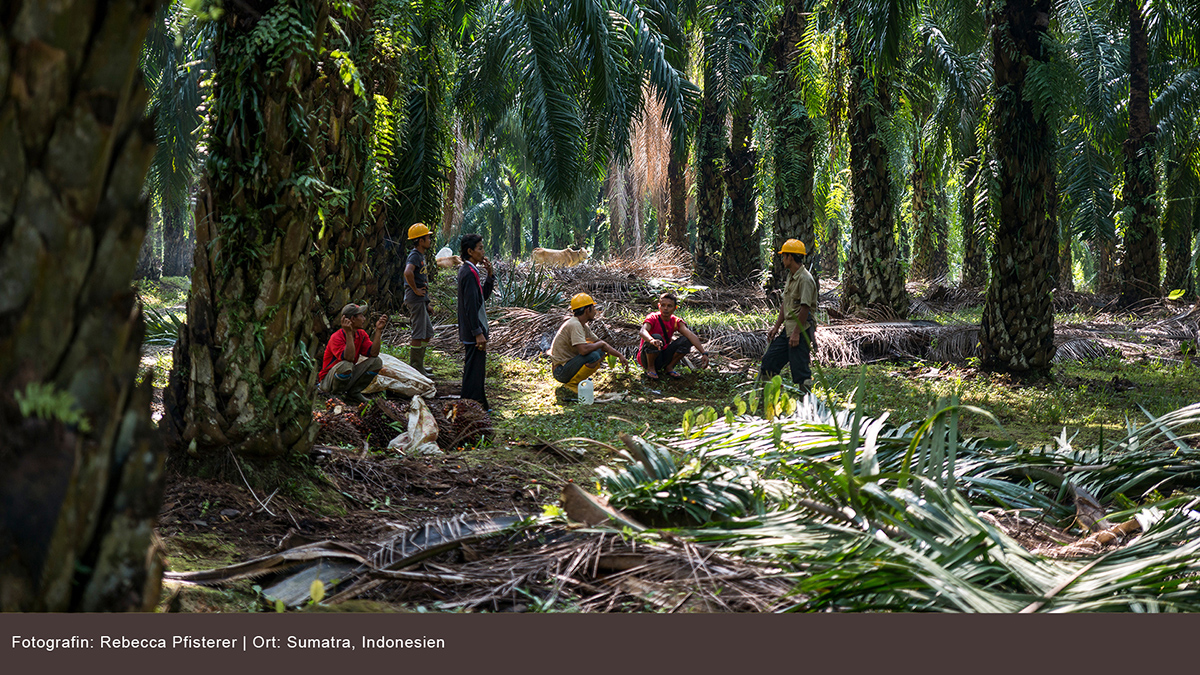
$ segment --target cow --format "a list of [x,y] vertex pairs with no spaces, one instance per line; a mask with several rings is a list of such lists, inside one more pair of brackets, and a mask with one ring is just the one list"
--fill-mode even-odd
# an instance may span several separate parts
[[555,267],[562,266],[568,267],[579,264],[589,257],[589,250],[576,248],[562,249],[552,249],[536,248],[531,252],[534,263]]
[[449,247],[444,247],[435,254],[436,263],[439,268],[456,268],[461,266],[462,262],[460,256],[454,255]]

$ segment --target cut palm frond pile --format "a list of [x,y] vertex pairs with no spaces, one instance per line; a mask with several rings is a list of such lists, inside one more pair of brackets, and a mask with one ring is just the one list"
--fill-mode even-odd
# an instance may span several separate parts
[[[390,441],[406,429],[410,403],[401,399],[396,401],[378,397],[360,406],[345,404],[333,398],[326,399],[326,410],[314,412],[314,418],[319,426],[316,442],[325,445],[383,450],[387,448]],[[494,430],[489,416],[478,402],[469,399],[435,400],[427,402],[438,427],[438,445],[443,449],[454,448],[492,435]]]
[[[507,356],[528,359],[540,359],[550,347],[555,334],[570,315],[566,310],[551,310],[545,313],[523,308],[497,308],[493,315],[489,309],[491,321],[488,352]],[[640,340],[638,336],[638,325],[623,321],[609,321],[602,315],[588,325],[599,338],[607,342],[629,358]],[[432,341],[437,349],[458,351],[462,349],[456,332],[445,331]]]

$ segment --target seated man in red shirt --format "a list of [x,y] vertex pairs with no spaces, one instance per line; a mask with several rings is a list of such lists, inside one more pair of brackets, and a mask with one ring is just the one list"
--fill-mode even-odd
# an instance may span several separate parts
[[[663,293],[658,300],[659,311],[649,314],[645,319],[639,331],[641,342],[635,358],[646,370],[646,377],[653,380],[659,379],[658,370],[664,370],[672,379],[679,379],[680,375],[676,372],[675,367],[694,346],[700,355],[702,366],[708,366],[708,356],[699,338],[680,317],[673,315],[679,302],[673,293]],[[672,339],[676,331],[680,334],[677,338]]]
[[[382,361],[378,356],[381,344],[381,331],[387,325],[388,317],[382,314],[375,323],[373,336],[369,336],[363,328],[366,322],[367,305],[346,304],[341,313],[341,328],[331,336],[324,352],[323,365],[318,377],[319,389],[323,392],[336,395],[350,403],[365,403],[368,399],[361,393],[374,379],[382,366]],[[358,362],[359,356],[368,356],[362,362]]]

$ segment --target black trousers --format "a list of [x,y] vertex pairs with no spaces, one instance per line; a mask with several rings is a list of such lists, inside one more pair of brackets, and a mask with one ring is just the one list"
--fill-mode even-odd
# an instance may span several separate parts
[[780,373],[785,363],[790,366],[792,380],[795,384],[803,386],[804,381],[811,378],[810,355],[810,343],[814,332],[810,329],[802,334],[799,343],[795,348],[789,345],[790,334],[785,330],[772,341],[763,357],[760,373],[760,379],[767,380]]
[[[647,363],[649,358],[654,357],[653,361],[656,372],[661,369],[666,368],[676,354],[688,354],[693,346],[686,336],[681,335],[657,352],[651,351],[652,345],[646,343],[647,348],[639,353],[639,364],[648,369]],[[662,341],[662,335],[654,332],[651,336]]]
[[465,361],[460,394],[461,398],[477,400],[485,410],[490,410],[485,391],[486,351],[478,349],[475,344],[464,344],[465,354]]

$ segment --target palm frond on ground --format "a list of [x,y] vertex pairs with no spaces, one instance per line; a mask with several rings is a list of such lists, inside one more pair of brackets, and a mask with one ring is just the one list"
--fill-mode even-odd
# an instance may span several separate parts
[[[660,512],[673,501],[695,518],[708,499],[711,524],[681,532],[723,551],[794,569],[796,611],[881,611],[1064,612],[1087,611],[1189,611],[1200,608],[1200,596],[1190,589],[1200,571],[1200,515],[1197,511],[1196,450],[1186,442],[1200,423],[1200,403],[1131,428],[1129,435],[1102,449],[1079,451],[1064,442],[1055,453],[1024,453],[1004,442],[958,439],[958,414],[977,411],[943,399],[925,421],[897,426],[847,410],[832,410],[810,397],[792,399],[776,381],[762,392],[765,417],[743,414],[757,407],[756,392],[722,417],[714,413],[697,417],[703,424],[696,429],[686,424],[668,446],[690,461],[674,464],[650,452],[637,471],[601,470],[614,506],[645,508],[648,498]],[[1057,555],[1037,555],[1005,532],[1004,520],[984,511],[1000,504],[1001,514],[1037,513],[1063,524]],[[727,518],[731,477],[737,475],[740,494],[749,494],[754,481],[769,480],[774,484],[758,515]],[[1120,524],[1108,523],[1099,503],[1113,500],[1143,505],[1108,515]],[[1101,508],[1098,521],[1085,521],[1084,501]],[[1175,489],[1176,495],[1152,505],[1160,490]],[[630,480],[640,472],[647,476],[640,485]],[[722,472],[721,467],[740,467],[741,473]],[[1060,502],[1070,494],[1074,509]]]

